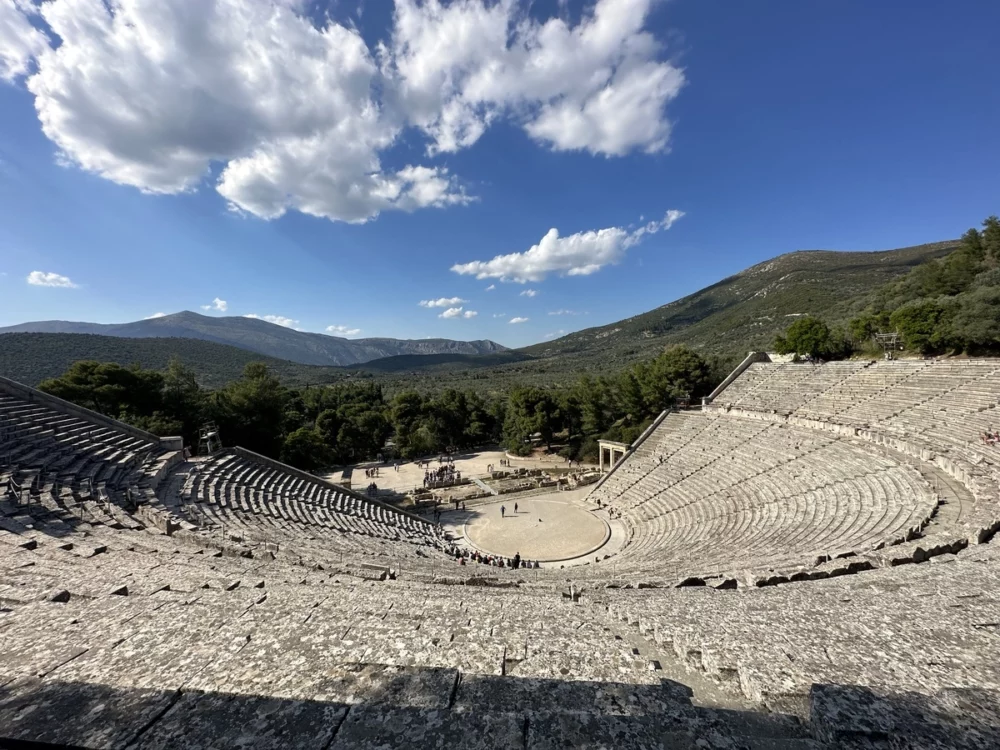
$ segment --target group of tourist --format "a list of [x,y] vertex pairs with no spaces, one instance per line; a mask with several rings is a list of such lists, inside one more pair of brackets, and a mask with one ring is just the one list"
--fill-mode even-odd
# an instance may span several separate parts
[[988,431],[982,434],[982,439],[983,443],[987,445],[995,445],[1000,443],[1000,431],[993,431],[992,428]]
[[448,458],[441,458],[442,464],[436,469],[426,469],[423,484],[425,488],[442,483],[457,483],[461,481],[461,472],[456,470],[453,459]]
[[376,483],[372,482],[367,486],[366,490],[366,494],[370,497],[377,497],[378,493],[378,487]]
[[366,476],[368,478],[375,478],[379,477],[379,469],[376,465],[376,467],[372,467],[365,470]]
[[456,547],[452,547],[447,552],[457,560],[460,565],[475,563],[495,567],[513,569],[536,569],[540,567],[538,561],[522,559],[519,552],[512,558],[481,553],[477,550],[470,550]]

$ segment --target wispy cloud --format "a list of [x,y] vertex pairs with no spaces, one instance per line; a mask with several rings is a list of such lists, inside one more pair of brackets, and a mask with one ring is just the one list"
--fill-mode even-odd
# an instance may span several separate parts
[[332,334],[343,336],[353,336],[361,333],[363,329],[357,328],[353,328],[342,325],[331,325],[326,327],[326,332]]
[[215,311],[224,312],[228,310],[228,303],[217,296],[210,304],[201,306],[201,309],[208,311]]
[[430,308],[453,307],[467,302],[469,301],[458,297],[442,298],[430,300],[422,300],[418,303],[420,307]]
[[560,330],[550,333],[544,335],[543,338],[546,339],[551,339],[565,334],[565,330],[560,329]]
[[514,317],[508,322],[511,324],[521,324],[529,321],[529,317]]
[[78,284],[72,282],[70,278],[56,273],[37,271],[32,271],[26,278],[28,284],[36,286],[66,288],[77,288]]
[[495,284],[491,284],[487,287],[486,287],[485,291],[491,291],[495,290],[496,286]]
[[649,235],[668,230],[685,212],[669,209],[662,220],[650,222],[634,230],[618,227],[586,231],[562,237],[554,227],[535,245],[523,252],[497,256],[487,261],[475,261],[451,266],[451,271],[461,275],[473,275],[478,279],[491,278],[519,283],[538,282],[554,273],[566,276],[590,275],[610,264],[619,264],[628,249],[636,245]]
[[521,296],[532,298],[538,294],[537,290],[531,289],[526,289],[520,293],[520,297]]
[[165,317],[167,314],[163,312],[157,312],[153,314],[144,318],[144,320],[156,319],[157,318]]
[[261,320],[278,325],[283,327],[294,328],[299,321],[284,316],[276,315],[246,314],[242,317]]
[[549,311],[547,315],[554,316],[560,316],[565,315],[574,316],[584,314],[587,312],[583,312],[565,309],[558,309],[560,310]]

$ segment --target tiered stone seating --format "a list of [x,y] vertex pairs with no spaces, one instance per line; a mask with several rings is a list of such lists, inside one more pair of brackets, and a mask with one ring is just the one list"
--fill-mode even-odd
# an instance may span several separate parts
[[784,415],[794,424],[812,429],[839,430],[918,458],[947,472],[966,486],[970,501],[956,527],[943,533],[975,543],[989,539],[1000,527],[1000,445],[987,445],[982,438],[984,431],[1000,429],[996,409],[1000,396],[1000,360],[987,358],[968,360],[883,361],[868,363],[805,403],[790,395],[801,376],[793,377],[789,368],[821,369],[832,366],[754,364],[757,379],[775,385],[766,399],[761,397],[748,409],[722,392],[708,411],[712,414],[753,416]]
[[250,452],[229,450],[198,462],[186,476],[181,494],[187,504],[180,509],[191,521],[210,528],[238,530],[248,539],[276,544],[293,544],[301,554],[308,546],[321,546],[327,554],[334,552],[383,556],[409,555],[406,544],[440,548],[446,543],[438,526],[413,515],[396,510],[300,472],[295,473],[277,463],[256,458]]
[[[598,491],[602,501],[623,511],[632,530],[631,542],[616,561],[617,568],[658,577],[681,576],[809,564],[818,559],[872,550],[917,536],[936,509],[937,500],[930,486],[915,469],[867,446],[808,429],[774,422],[695,413],[671,414]],[[827,380],[838,381],[846,368]]]
[[[374,583],[327,571],[307,571],[286,561],[206,553],[188,538],[95,527],[108,547],[89,556],[55,546],[25,549],[15,534],[0,531],[0,740],[78,747],[446,747],[458,737],[469,747],[677,747],[836,750],[850,740],[876,743],[888,733],[917,747],[991,747],[999,736],[989,712],[1000,684],[1000,646],[987,625],[1000,604],[995,550],[965,551],[946,564],[886,569],[865,576],[736,592],[706,589],[584,590],[581,597],[567,598],[548,586],[500,588],[429,585],[405,579]],[[746,702],[769,707],[771,714],[697,707],[682,683],[696,669]],[[869,726],[865,706],[876,706],[881,720]]]
[[944,558],[941,564],[888,568],[856,576],[843,576],[802,585],[767,587],[744,595],[705,588],[680,590],[604,591],[594,596],[607,604],[611,616],[635,626],[641,634],[699,670],[775,710],[808,711],[808,697],[814,683],[841,684],[861,683],[871,688],[917,691],[927,693],[977,686],[1000,691],[1000,639],[982,622],[991,621],[1000,609],[1000,555],[997,550],[980,548]]
[[93,518],[103,516],[119,523],[123,514],[112,510],[113,505],[123,506],[146,500],[151,468],[173,460],[176,452],[163,450],[157,437],[75,407],[67,411],[59,400],[0,378],[0,481],[18,499],[68,511],[78,517]]
[[[15,457],[0,476],[26,482],[32,502],[0,499],[0,745],[158,749],[187,747],[380,748],[700,748],[704,750],[891,750],[1000,747],[999,550],[988,540],[989,507],[997,513],[997,464],[978,432],[992,426],[1000,391],[1000,362],[752,365],[700,413],[671,413],[592,495],[621,512],[630,539],[611,559],[575,568],[522,571],[460,568],[439,550],[444,541],[433,525],[239,448],[187,463],[123,426],[45,401],[41,411],[28,390],[0,388],[5,453]],[[78,490],[96,464],[98,486],[134,488],[146,502],[140,509],[94,501]],[[152,506],[174,521],[161,528],[139,511]],[[393,569],[393,576],[367,574],[366,562]],[[939,492],[957,501],[942,507]]]

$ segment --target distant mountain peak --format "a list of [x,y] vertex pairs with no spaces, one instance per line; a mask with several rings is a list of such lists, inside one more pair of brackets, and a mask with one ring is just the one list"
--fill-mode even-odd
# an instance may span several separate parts
[[506,347],[489,340],[463,342],[445,339],[405,340],[389,338],[348,339],[324,334],[299,331],[261,319],[238,316],[214,316],[186,310],[162,316],[123,324],[102,324],[66,321],[44,321],[25,323],[0,329],[0,334],[16,332],[51,333],[88,333],[127,338],[191,338],[231,345],[261,354],[302,364],[336,366],[351,366],[386,357],[421,354],[483,354],[507,351]]

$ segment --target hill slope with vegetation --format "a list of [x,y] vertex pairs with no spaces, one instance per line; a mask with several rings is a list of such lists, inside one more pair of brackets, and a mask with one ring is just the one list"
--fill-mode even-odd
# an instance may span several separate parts
[[200,384],[213,389],[238,378],[248,361],[263,361],[286,386],[333,382],[348,377],[375,378],[391,395],[411,388],[428,395],[450,388],[500,396],[522,386],[567,387],[581,374],[614,375],[633,364],[650,359],[678,342],[704,355],[718,372],[732,366],[750,349],[772,349],[776,337],[797,320],[818,319],[829,329],[831,340],[820,347],[826,357],[869,348],[872,331],[900,329],[907,337],[907,347],[924,352],[948,349],[993,350],[1000,333],[995,308],[1000,306],[1000,270],[996,269],[995,230],[989,219],[982,232],[975,231],[958,240],[881,252],[801,251],[780,256],[650,312],[522,349],[481,353],[451,352],[390,356],[354,366],[355,372],[338,368],[301,365],[212,342],[189,339],[144,339],[62,334],[0,334],[0,374],[32,384],[64,372],[77,359],[95,359],[163,371],[173,355],[192,369]]
[[756,348],[767,348],[795,317],[812,315],[835,322],[849,320],[867,304],[871,294],[887,283],[908,274],[913,268],[946,255],[958,246],[958,240],[880,252],[801,251],[783,255],[752,267],[686,297],[646,313],[603,326],[583,330],[552,341],[518,350],[536,358],[559,358],[570,364],[600,356],[603,362],[622,366],[679,342],[705,353],[736,357]]
[[0,333],[0,375],[33,386],[47,379],[58,377],[78,360],[94,360],[127,366],[138,363],[142,368],[164,372],[174,357],[190,369],[201,387],[218,388],[240,377],[246,365],[252,362],[264,362],[283,383],[289,386],[337,382],[350,374],[342,368],[304,365],[265,356],[232,346],[188,338],[122,338],[89,334],[49,333]]
[[843,324],[815,315],[799,318],[774,339],[773,348],[781,354],[807,355],[814,358],[831,359],[855,355],[878,356],[889,342],[884,336],[878,341],[878,333],[896,337],[891,347],[898,353],[907,352],[919,355],[979,355],[1000,353],[1000,218],[991,215],[982,224],[982,229],[970,228],[950,253],[916,266],[906,275],[877,289],[867,297],[859,314]]
[[126,338],[150,338],[157,337],[190,338],[235,346],[269,357],[303,364],[329,366],[350,366],[389,356],[429,354],[484,354],[505,351],[505,347],[488,340],[458,341],[447,339],[408,340],[385,338],[348,339],[330,335],[300,331],[260,319],[236,316],[214,317],[183,310],[178,313],[122,324],[100,324],[64,321],[45,321],[25,323],[0,329],[0,333],[32,332],[37,333],[85,333]]

